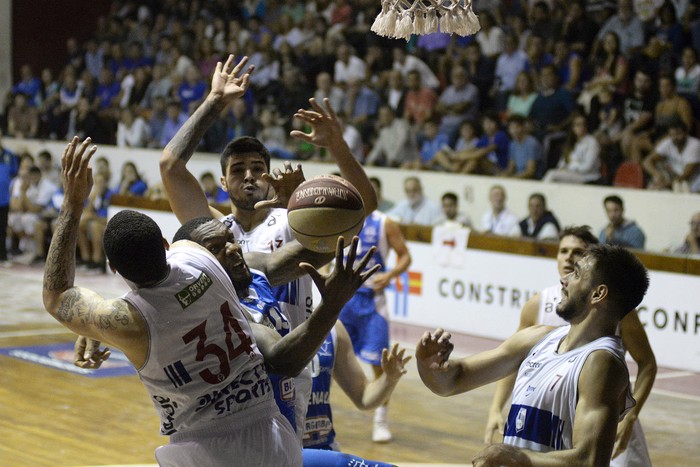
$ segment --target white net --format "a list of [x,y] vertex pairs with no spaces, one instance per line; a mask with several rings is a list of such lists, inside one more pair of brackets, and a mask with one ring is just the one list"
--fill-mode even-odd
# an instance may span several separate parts
[[471,0],[412,0],[382,0],[382,9],[371,26],[371,30],[381,36],[404,39],[408,40],[412,34],[422,35],[436,32],[440,32],[465,36],[474,34],[480,30],[480,25],[477,16],[472,9]]

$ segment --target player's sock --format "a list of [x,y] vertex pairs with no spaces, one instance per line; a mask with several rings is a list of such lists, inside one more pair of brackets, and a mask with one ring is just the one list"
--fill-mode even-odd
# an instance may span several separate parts
[[375,410],[373,429],[372,441],[378,443],[385,443],[392,440],[392,435],[389,429],[387,410],[387,406],[382,406]]

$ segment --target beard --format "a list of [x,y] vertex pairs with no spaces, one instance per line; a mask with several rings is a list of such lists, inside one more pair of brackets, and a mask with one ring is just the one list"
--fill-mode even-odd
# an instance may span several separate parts
[[556,310],[556,314],[570,324],[572,319],[578,315],[583,308],[586,297],[577,299],[569,296],[564,299],[557,305]]
[[260,195],[254,194],[251,196],[245,196],[247,195],[240,196],[229,194],[230,200],[237,209],[245,211],[255,211],[255,204],[261,201],[268,200],[271,187],[269,186],[264,190],[264,194]]

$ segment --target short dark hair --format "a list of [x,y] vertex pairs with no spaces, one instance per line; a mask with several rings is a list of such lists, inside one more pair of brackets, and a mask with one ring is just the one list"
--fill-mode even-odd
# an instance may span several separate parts
[[447,192],[442,195],[441,200],[443,201],[447,199],[451,200],[456,203],[458,202],[458,198],[456,194],[453,192]]
[[225,175],[229,159],[235,157],[236,155],[254,152],[259,154],[264,160],[268,173],[270,169],[270,154],[268,150],[261,141],[256,138],[249,136],[243,136],[230,141],[221,154],[220,162],[222,174]]
[[605,198],[603,202],[603,205],[608,204],[606,203],[611,202],[618,205],[622,208],[624,209],[624,205],[623,201],[619,196],[615,195],[610,195]]
[[109,221],[105,229],[103,240],[105,254],[111,265],[126,279],[138,285],[146,285],[163,278],[167,273],[168,268],[161,230],[154,220],[142,213],[131,210],[123,210],[114,215]]
[[685,133],[689,133],[689,129],[685,122],[679,117],[676,115],[674,115],[668,125],[669,130],[670,129],[675,129],[680,130]]
[[202,216],[190,220],[184,223],[177,231],[173,237],[173,243],[182,240],[191,240],[191,236],[192,232],[202,225],[214,219],[212,217]]
[[591,232],[591,227],[587,225],[582,225],[578,226],[568,226],[563,229],[559,234],[559,238],[560,240],[567,236],[573,236],[584,242],[588,246],[598,244],[599,242],[598,238]]
[[647,270],[637,256],[625,248],[618,245],[598,244],[589,247],[586,252],[586,257],[594,258],[593,275],[593,280],[607,286],[609,300],[619,309],[620,319],[640,304],[649,286],[649,279]]
[[509,119],[507,120],[509,124],[512,123],[518,124],[522,126],[524,126],[527,120],[525,117],[519,114],[513,114],[507,118]]
[[545,196],[542,193],[536,192],[534,193],[533,193],[529,196],[528,201],[534,199],[532,198],[536,198],[540,200],[546,208],[546,204],[547,205]]

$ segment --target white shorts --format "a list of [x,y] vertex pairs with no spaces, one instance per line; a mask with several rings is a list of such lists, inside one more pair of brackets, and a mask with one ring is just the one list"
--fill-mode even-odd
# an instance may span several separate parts
[[617,457],[611,460],[611,467],[651,467],[652,465],[649,454],[645,437],[638,418],[633,425],[633,430],[627,448]]
[[225,424],[217,424],[215,428],[209,428],[172,435],[170,444],[156,448],[155,457],[161,467],[239,467],[265,466],[297,467],[302,465],[302,453],[294,431],[285,417],[282,416],[273,401],[269,401],[235,415]]
[[8,224],[14,233],[22,232],[27,235],[33,235],[35,231],[35,225],[40,217],[38,213],[26,213],[10,212],[8,218]]

